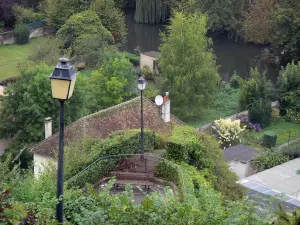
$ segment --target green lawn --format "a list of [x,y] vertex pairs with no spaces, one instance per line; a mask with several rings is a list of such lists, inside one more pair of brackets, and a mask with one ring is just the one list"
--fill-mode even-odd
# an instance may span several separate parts
[[230,85],[222,85],[218,90],[214,99],[213,103],[209,106],[202,109],[201,110],[201,115],[197,118],[190,119],[189,121],[184,121],[188,124],[192,126],[197,127],[208,123],[218,119],[227,117],[239,112],[240,112],[239,101],[239,97],[240,91],[241,90],[237,89],[230,88]]
[[268,127],[264,129],[264,131],[268,131],[271,130],[277,132],[277,145],[280,145],[299,137],[300,137],[300,125],[298,124],[293,123],[289,122],[281,121],[275,124],[272,124]]
[[[288,142],[299,137],[300,137],[300,125],[298,124],[293,123],[289,122],[281,121],[275,124],[272,124],[264,129],[263,131],[275,131],[277,134],[277,146]],[[263,149],[262,144],[261,146],[263,139],[263,132],[259,133],[252,131],[246,131],[248,132],[244,132],[241,136],[242,144],[244,144],[257,149]]]
[[18,65],[25,60],[33,43],[34,43],[40,40],[38,39],[31,39],[29,44],[23,45],[15,45],[17,44],[9,45],[1,45],[0,48],[0,81],[6,79],[10,77],[18,76]]

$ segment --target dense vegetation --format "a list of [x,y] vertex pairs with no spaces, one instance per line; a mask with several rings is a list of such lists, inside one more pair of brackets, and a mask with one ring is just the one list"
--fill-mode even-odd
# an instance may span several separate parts
[[162,86],[163,90],[168,90],[172,93],[173,99],[172,103],[173,107],[173,111],[179,118],[187,118],[199,115],[200,106],[207,106],[212,100],[218,84],[220,80],[220,77],[217,70],[217,66],[210,48],[211,40],[206,37],[207,30],[206,25],[207,17],[200,14],[192,14],[176,13],[174,17],[170,21],[171,24],[166,28],[166,32],[162,36],[162,40],[163,42],[160,48],[161,53],[160,58],[159,65],[163,79],[163,83]]

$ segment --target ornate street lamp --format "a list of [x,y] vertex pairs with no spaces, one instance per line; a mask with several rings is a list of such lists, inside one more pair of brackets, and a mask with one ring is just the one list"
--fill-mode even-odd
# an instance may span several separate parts
[[56,196],[59,201],[56,207],[56,218],[59,223],[63,223],[63,195],[64,189],[63,191],[64,185],[64,109],[65,101],[69,99],[72,96],[75,85],[76,78],[77,74],[67,58],[60,58],[60,63],[57,64],[53,73],[49,77],[51,81],[52,97],[59,100],[60,104],[60,118],[59,141],[58,165],[57,176],[57,196]]
[[138,80],[137,83],[138,89],[140,90],[141,96],[141,142],[140,140],[141,147],[140,145],[141,149],[141,159],[144,160],[144,130],[143,113],[143,90],[145,89],[146,85],[146,81],[143,77],[142,75],[141,75]]

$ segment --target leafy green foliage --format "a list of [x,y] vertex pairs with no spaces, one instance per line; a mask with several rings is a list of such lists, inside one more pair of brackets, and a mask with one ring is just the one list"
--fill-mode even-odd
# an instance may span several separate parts
[[222,1],[216,0],[208,0],[204,1],[200,0],[189,0],[185,1],[180,1],[184,3],[178,7],[188,12],[195,12],[199,11],[204,14],[208,14],[208,28],[215,32],[216,31],[228,31],[231,37],[240,36],[242,35],[242,29],[243,15],[248,8],[250,1],[246,0],[226,0]]
[[270,168],[288,161],[289,159],[289,157],[284,155],[281,151],[277,150],[268,150],[264,152],[260,154],[259,154],[253,159],[252,164],[256,170],[261,171],[265,170]]
[[126,37],[127,33],[127,29],[125,23],[125,17],[123,13],[120,9],[115,6],[115,1],[113,0],[96,0],[92,3],[91,8],[91,10],[95,11],[100,19],[104,27],[109,30],[112,34],[114,38],[115,41],[118,42],[122,40]]
[[245,14],[245,18],[243,22],[243,37],[248,41],[261,44],[268,43],[271,41],[274,31],[274,12],[276,8],[276,0],[255,0],[250,6],[248,10]]
[[48,23],[56,28],[60,28],[71,16],[75,14],[83,11],[88,9],[90,5],[90,0],[43,0],[41,7],[43,12],[46,16],[46,18]]
[[117,47],[113,46],[109,46],[109,41],[106,39],[98,38],[100,37],[96,34],[83,34],[76,40],[75,45],[73,48],[73,54],[74,54],[73,58],[75,62],[85,63],[85,65],[89,68],[98,68],[103,62],[103,56],[107,53],[105,52],[110,51],[112,52],[117,50]]
[[[91,111],[95,111],[109,107],[120,103],[130,98],[135,95],[136,91],[135,81],[136,77],[135,72],[132,65],[128,59],[122,54],[116,53],[117,54],[108,55],[108,57],[104,59],[103,65],[97,70],[92,73],[91,79],[90,98],[89,102],[91,107]],[[95,98],[95,96],[101,96],[101,98]]]
[[91,34],[97,35],[100,40],[112,43],[113,41],[112,34],[102,25],[101,21],[96,13],[96,12],[89,10],[82,12],[74,15],[70,17],[62,27],[58,30],[57,35],[63,42],[66,48],[67,47],[73,46],[78,39],[83,38],[82,36],[84,35]]
[[265,73],[260,73],[258,69],[259,68],[252,68],[250,72],[251,77],[248,81],[244,81],[242,85],[240,99],[240,104],[242,109],[250,109],[253,103],[261,99],[261,100],[266,101],[270,101],[272,95],[270,87],[271,87],[270,82],[271,81],[267,81]]
[[240,88],[242,81],[242,79],[236,72],[235,70],[234,73],[231,78],[230,81],[230,85],[231,87],[236,89],[239,88]]
[[263,145],[269,148],[274,147],[276,146],[277,136],[276,132],[270,131],[266,131],[265,133],[264,131]]
[[[26,143],[30,143],[42,140],[44,137],[43,129],[44,123],[44,118],[49,117],[53,117],[54,132],[57,130],[58,121],[59,103],[52,98],[49,79],[49,75],[53,72],[53,68],[43,64],[35,66],[29,65],[23,70],[16,83],[10,84],[6,90],[6,95],[2,100],[2,107],[0,115],[0,137],[12,137],[18,134],[18,139]],[[81,117],[87,113],[86,108],[84,107],[86,99],[86,83],[84,78],[78,77],[75,90],[71,100],[66,103],[65,120],[67,124]]]
[[280,75],[278,79],[279,86],[281,114],[286,115],[287,115],[288,119],[297,122],[296,117],[297,119],[297,112],[299,115],[300,109],[300,62],[296,63],[292,62],[287,65],[286,68],[282,68]]
[[266,127],[271,123],[272,117],[272,111],[271,102],[268,100],[264,100],[260,99],[258,100],[253,102],[250,109],[249,110],[249,117],[251,122],[254,123],[259,123],[262,127]]
[[[137,154],[140,150],[140,131],[136,130],[131,130],[129,131],[121,131],[114,133],[108,138],[101,141],[89,140],[79,143],[71,147],[66,150],[66,179],[72,178],[68,184],[72,186],[82,186],[88,183],[95,183],[103,178],[112,170],[116,167],[118,160],[122,158],[122,156],[113,157],[114,155],[123,154]],[[146,130],[144,143],[146,152],[153,150],[155,143],[155,133]],[[80,156],[78,155],[87,154],[83,157],[74,158],[74,154]],[[93,165],[86,170],[82,171],[82,170],[91,165]],[[112,155],[112,157],[105,158],[110,155]],[[99,160],[102,156],[104,159]]]
[[297,1],[282,1],[282,4],[280,4],[276,11],[276,16],[275,20],[276,24],[274,30],[277,32],[274,32],[274,41],[273,39],[274,44],[285,51],[285,55],[283,56],[284,62],[289,62],[293,60],[298,61],[300,60],[300,51],[298,41],[300,37],[298,31],[300,28],[300,23],[299,19],[300,15],[300,3]]
[[136,4],[135,19],[138,23],[147,23],[152,24],[165,22],[167,20],[169,13],[169,9],[168,4],[166,0],[155,0],[151,1],[145,0],[136,0]]
[[51,64],[51,66],[55,65],[58,61],[59,58],[63,55],[66,57],[70,57],[68,55],[68,51],[64,51],[64,55],[63,53],[62,55],[61,45],[60,41],[58,39],[49,37],[43,37],[37,42],[35,42],[31,45],[27,59],[33,62],[38,64],[43,62],[50,66]]
[[206,36],[207,29],[206,26],[206,17],[199,14],[190,15],[181,13],[176,13],[174,18],[171,19],[171,24],[166,28],[166,32],[162,34],[162,39],[163,43],[160,47],[161,55],[159,66],[161,70],[162,77],[164,78],[163,85],[163,90],[169,90],[172,96],[172,108],[175,115],[181,118],[187,118],[198,115],[202,108],[212,102],[220,77],[217,71],[217,67],[212,52],[208,49],[211,42]]
[[300,157],[300,143],[293,143],[289,145],[288,146],[281,149],[282,153],[287,156],[291,159],[297,158]]
[[167,154],[170,159],[178,160],[176,162],[183,162],[188,163],[195,166],[198,170],[202,171],[204,176],[213,186],[217,190],[221,192],[224,197],[231,199],[236,199],[240,198],[243,194],[243,189],[238,184],[234,183],[237,178],[235,174],[230,171],[227,163],[217,141],[213,137],[199,133],[191,127],[175,127],[170,138],[167,142]]
[[23,23],[25,24],[37,21],[44,19],[44,15],[43,14],[39,12],[35,12],[33,9],[29,8],[25,8],[19,5],[14,5],[13,8],[17,24],[18,23]]
[[16,24],[13,31],[13,35],[15,39],[15,42],[18,44],[27,44],[29,42],[29,38],[30,32],[28,27],[24,24]]

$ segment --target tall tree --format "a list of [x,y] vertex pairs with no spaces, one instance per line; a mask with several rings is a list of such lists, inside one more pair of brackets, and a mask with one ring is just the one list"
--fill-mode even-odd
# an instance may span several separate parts
[[114,38],[116,41],[120,41],[126,37],[127,33],[125,22],[125,18],[123,13],[120,9],[116,7],[114,0],[95,0],[91,6],[91,9],[95,11],[100,19],[104,27],[108,29],[112,34]]
[[274,31],[274,12],[276,8],[276,0],[256,0],[254,4],[251,5],[248,12],[246,12],[245,19],[243,23],[243,35],[246,40],[251,42],[263,44],[264,43],[268,43],[271,41],[272,35]]
[[274,43],[277,47],[281,49],[283,54],[283,63],[288,63],[292,61],[292,60],[296,61],[300,61],[300,31],[299,33],[300,27],[300,1],[282,0],[276,12],[276,23],[274,35]]
[[164,43],[160,46],[161,56],[159,61],[159,65],[164,79],[163,86],[164,90],[170,91],[172,98],[172,102],[174,113],[181,118],[185,118],[199,115],[201,108],[211,102],[220,79],[218,72],[218,68],[210,47],[212,41],[206,37],[207,29],[207,17],[198,13],[192,14],[187,14],[176,12],[175,17],[170,20],[171,24],[166,29],[165,33],[162,34],[162,41]]
[[[31,65],[23,70],[17,80],[15,84],[10,84],[6,90],[6,96],[1,99],[0,124],[0,137],[12,137],[17,135],[19,140],[25,143],[33,143],[42,140],[44,136],[43,128],[44,124],[44,118],[48,117],[52,117],[54,121],[54,130],[57,130],[59,114],[59,103],[51,97],[51,89],[48,77],[53,71],[53,67],[50,67],[44,64],[36,66]],[[76,83],[74,94],[66,106],[65,120],[67,124],[79,118],[88,113],[85,106],[84,108],[86,97],[86,83],[80,76]]]
[[167,4],[166,5],[166,0],[150,0],[152,1],[146,0],[136,0],[135,20],[140,23],[147,23],[152,24],[165,22],[167,19],[169,15],[169,8]]

